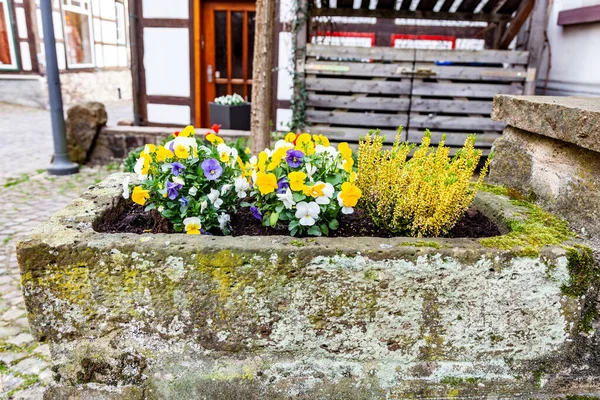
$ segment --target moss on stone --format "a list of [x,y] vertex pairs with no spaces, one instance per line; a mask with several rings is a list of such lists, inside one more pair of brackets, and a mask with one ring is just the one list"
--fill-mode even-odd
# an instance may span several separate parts
[[413,246],[414,247],[428,247],[438,249],[445,247],[439,243],[434,241],[415,241],[411,242],[408,241],[398,244],[399,247]]
[[471,377],[465,377],[467,378],[452,376],[444,376],[440,381],[440,383],[452,386],[461,386],[466,384],[471,385],[477,384],[478,383],[482,380],[481,378]]

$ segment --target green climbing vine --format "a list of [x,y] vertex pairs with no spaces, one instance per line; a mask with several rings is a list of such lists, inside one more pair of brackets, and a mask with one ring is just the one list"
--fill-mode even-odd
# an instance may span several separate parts
[[291,33],[292,35],[292,65],[289,72],[292,74],[293,87],[293,91],[290,103],[292,111],[292,118],[289,124],[290,131],[296,132],[303,130],[306,125],[306,105],[308,98],[308,93],[305,86],[304,76],[304,72],[296,70],[296,61],[301,58],[304,58],[306,49],[304,48],[298,48],[298,42],[297,40],[298,34],[305,24],[308,24],[310,19],[307,5],[300,7],[297,1],[295,3],[295,19],[293,20]]

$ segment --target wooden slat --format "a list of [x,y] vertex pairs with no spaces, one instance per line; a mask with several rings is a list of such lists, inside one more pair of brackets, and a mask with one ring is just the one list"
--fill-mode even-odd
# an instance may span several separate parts
[[377,4],[377,9],[386,10],[393,10],[395,5],[396,0],[379,0]]
[[452,100],[424,99],[412,99],[411,110],[417,112],[444,113],[461,114],[459,113],[478,114],[491,114],[492,108],[492,100],[484,101]]
[[[479,148],[490,148],[494,141],[500,137],[502,133],[486,133],[484,134],[477,134],[476,139],[475,146]],[[467,138],[470,133],[460,133],[457,132],[453,133],[447,133],[445,143],[446,146],[463,146]],[[408,130],[408,141],[414,143],[420,143],[423,137],[424,130]],[[431,132],[431,143],[435,145],[439,144],[443,133],[439,132]]]
[[[408,111],[410,100],[407,98],[394,98],[372,97],[362,97],[338,95],[330,95],[314,94],[310,93],[308,98],[307,105],[311,107],[336,108],[349,109],[371,110],[394,111]],[[489,102],[489,112],[491,112],[491,102]]]
[[459,12],[473,12],[477,6],[481,1],[482,0],[463,0],[461,4],[459,6],[457,10]]
[[410,94],[410,82],[401,82],[379,81],[344,79],[322,78],[306,78],[306,88],[310,91],[352,92],[357,93],[389,94],[387,95],[398,94]]
[[370,128],[381,128],[388,127],[396,128],[407,123],[407,115],[391,114],[379,114],[369,113],[347,112],[330,111],[310,110],[306,110],[307,121],[311,123],[321,123],[356,126],[364,126]]
[[437,0],[420,0],[417,6],[417,10],[426,11],[432,11],[437,2]]
[[595,5],[591,6],[583,7],[578,8],[560,11],[558,15],[557,25],[563,26],[596,22],[600,22],[600,5]]
[[390,64],[368,63],[339,62],[331,61],[317,61],[311,60],[305,66],[305,72],[313,74],[337,76],[389,77],[394,78],[402,77],[411,78],[410,74],[403,73],[403,71],[410,71],[421,68],[429,69],[435,73],[431,78],[440,79],[455,79],[497,81],[524,81],[527,76],[525,68],[521,66],[512,68],[476,67],[450,66],[438,66],[431,63],[417,63],[413,69],[413,64],[403,62]]
[[493,121],[488,117],[454,116],[434,116],[411,114],[410,119],[410,128],[427,128],[433,130],[447,129],[456,130],[476,131],[493,130],[501,131],[504,128],[505,124],[501,122]]
[[454,0],[445,0],[441,8],[440,7],[440,11],[445,12],[449,11],[451,7],[454,2]]
[[335,6],[339,9],[348,8],[353,8],[353,0],[337,0],[337,6]]
[[410,4],[411,4],[411,0],[402,0],[400,7],[400,10],[409,10]]
[[[232,48],[232,42],[231,15],[231,11],[227,11],[226,23],[227,37],[227,79],[230,80],[232,79],[232,59],[233,55]],[[227,86],[228,93],[231,94],[232,92],[232,85],[231,81],[228,81]]]
[[414,61],[416,56],[416,62],[429,61],[434,62],[439,61],[443,61],[467,63],[496,63],[527,64],[528,56],[528,52],[524,51],[492,50],[482,50],[478,51],[462,50],[423,50],[401,49],[382,47],[374,47],[368,48],[362,47],[334,46],[307,44],[307,57],[339,58],[360,59],[368,59],[372,61]]
[[[396,18],[419,19],[449,20],[468,21],[503,22],[504,23],[510,21],[510,15],[506,14],[486,13],[475,13],[453,12],[442,11],[438,12],[417,10],[413,11],[409,10],[396,10],[393,8],[384,9],[378,6],[376,10],[362,8],[358,9],[348,8],[341,9],[335,8],[313,8],[311,11],[311,16],[316,17],[357,17],[380,18]],[[450,0],[450,5],[453,1],[454,0]]]
[[[360,128],[334,127],[315,125],[307,129],[311,133],[322,134],[327,135],[330,141],[337,143],[346,141],[352,143],[358,143],[358,141],[368,133],[371,128]],[[384,129],[379,132],[385,137],[384,143],[393,143],[397,134],[397,129]],[[401,138],[401,140],[406,140],[407,132],[403,131]]]
[[413,95],[426,96],[458,96],[462,97],[491,98],[497,94],[511,94],[515,95],[522,94],[522,87],[511,85],[479,84],[480,83],[447,83],[425,82],[415,82],[413,88]]

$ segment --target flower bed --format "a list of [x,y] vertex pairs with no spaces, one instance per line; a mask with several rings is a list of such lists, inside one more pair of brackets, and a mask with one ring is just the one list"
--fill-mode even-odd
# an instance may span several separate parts
[[355,238],[268,236],[241,237],[194,235],[103,233],[93,230],[123,206],[123,174],[116,174],[95,186],[20,242],[17,250],[32,334],[51,343],[57,384],[49,389],[48,398],[93,395],[97,398],[285,398],[298,395],[303,399],[344,398],[376,398],[497,396],[519,398],[597,392],[599,369],[593,358],[595,342],[593,332],[598,274],[589,250],[577,242],[561,222],[527,204],[490,191],[503,192],[499,187],[480,192],[474,201],[480,211],[496,222],[503,235],[486,239]]

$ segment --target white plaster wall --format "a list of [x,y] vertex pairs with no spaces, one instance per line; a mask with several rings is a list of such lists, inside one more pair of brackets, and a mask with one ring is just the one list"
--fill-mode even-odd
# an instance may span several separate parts
[[189,19],[189,9],[188,0],[143,0],[142,2],[143,18],[158,18],[181,19]]
[[189,34],[187,28],[144,28],[144,65],[146,76],[146,91],[148,95],[160,95],[186,97],[190,97],[190,73]]
[[191,120],[191,111],[190,106],[157,104],[148,104],[147,107],[148,122],[153,123],[163,123],[187,125]]
[[26,71],[28,71],[32,70],[31,57],[30,53],[29,44],[28,42],[20,42],[21,60],[21,68]]
[[291,68],[293,68],[292,57],[292,36],[290,32],[279,32],[279,39],[278,62],[278,73],[277,96],[277,100],[291,100],[293,81],[291,73]]
[[[600,0],[554,0],[551,9],[547,31],[552,55],[547,94],[563,95],[600,96],[600,22],[567,26],[557,26],[558,13],[563,10],[589,6],[600,5]],[[548,66],[548,52],[545,48],[542,60],[542,66],[539,72],[537,84],[539,90],[543,87]]]
[[277,109],[276,112],[276,127],[277,131],[284,131],[284,132],[289,130],[289,123],[291,122],[292,118],[292,110],[290,109]]

